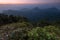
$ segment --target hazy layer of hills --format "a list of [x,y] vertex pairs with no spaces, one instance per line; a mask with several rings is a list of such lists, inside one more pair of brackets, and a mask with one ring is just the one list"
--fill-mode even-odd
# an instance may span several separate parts
[[26,8],[19,10],[7,10],[3,11],[3,14],[14,15],[18,16],[17,15],[19,16],[23,16],[29,19],[30,20],[34,20],[35,21],[45,19],[43,18],[50,20],[56,20],[60,19],[60,10],[59,9],[55,7],[43,9],[38,8],[40,7],[36,7],[31,9]]
[[3,10],[8,10],[9,9],[16,10],[20,10],[24,8],[30,8],[31,9],[35,7],[39,7],[41,9],[49,8],[54,7],[56,7],[60,9],[60,3],[49,3],[51,4],[47,3],[49,4],[0,4],[0,12]]

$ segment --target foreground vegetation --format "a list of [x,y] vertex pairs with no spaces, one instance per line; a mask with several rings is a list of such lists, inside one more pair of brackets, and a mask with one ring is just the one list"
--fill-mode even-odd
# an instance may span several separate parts
[[0,28],[3,28],[0,30],[0,34],[2,35],[0,35],[3,40],[60,40],[60,28],[56,26],[52,26],[48,25],[50,26],[38,27],[39,26],[35,27],[29,23],[25,22],[20,22],[22,23],[16,22],[18,23],[14,23],[2,26]]
[[[0,16],[1,18],[0,21],[2,21],[2,22],[0,22],[1,25],[0,25],[0,40],[60,40],[60,23],[58,21],[55,21],[55,22],[53,21],[52,22],[48,22],[48,21],[43,20],[35,23],[33,23],[28,21],[27,18],[24,17],[17,17],[17,16],[14,16],[12,15],[12,16],[11,15],[6,17],[6,16],[3,16],[4,17]],[[8,20],[9,18],[10,20]],[[4,18],[5,17],[5,18]],[[7,17],[8,17],[8,18]],[[7,18],[7,19],[6,19]],[[15,19],[14,18],[15,18]],[[14,20],[13,20],[14,19]],[[8,20],[8,21],[7,20]]]

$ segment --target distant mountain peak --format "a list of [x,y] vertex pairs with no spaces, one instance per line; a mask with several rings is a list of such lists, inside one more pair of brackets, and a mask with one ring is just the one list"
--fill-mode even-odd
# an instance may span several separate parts
[[40,8],[38,7],[36,7],[32,9],[36,10],[40,10]]

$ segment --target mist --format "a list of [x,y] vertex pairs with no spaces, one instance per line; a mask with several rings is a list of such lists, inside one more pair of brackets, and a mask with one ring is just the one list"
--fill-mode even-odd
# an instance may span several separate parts
[[60,9],[60,5],[58,4],[0,4],[0,12],[2,12],[4,10],[20,10],[26,8],[31,9],[35,7],[39,7],[40,9],[44,9],[48,8],[55,7],[59,9]]

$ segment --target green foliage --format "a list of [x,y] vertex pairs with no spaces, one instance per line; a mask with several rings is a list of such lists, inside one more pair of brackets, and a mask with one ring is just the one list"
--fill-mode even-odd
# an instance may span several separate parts
[[0,14],[0,25],[12,23],[19,22],[24,22],[22,21],[27,22],[28,20],[28,19],[24,17],[18,16],[8,15]]
[[[55,28],[57,27],[51,26],[47,26],[49,27],[39,28],[41,27],[34,28],[30,31],[28,33],[29,39],[32,40],[32,39],[35,40],[60,40],[56,37],[59,37],[57,35],[59,34],[55,34],[58,32],[59,33],[58,31],[60,30]],[[56,31],[56,32],[55,33],[55,31]]]
[[23,40],[27,39],[27,30],[17,30],[19,31],[15,31],[11,33],[10,38],[9,40],[21,40],[25,39]]
[[[47,20],[41,20],[41,21],[39,21],[37,24],[35,21],[34,23],[28,22],[28,19],[24,17],[21,17],[22,16],[4,15],[4,14],[0,14],[0,25],[3,25],[3,26],[0,27],[1,30],[0,30],[0,34],[1,34],[0,36],[4,38],[4,37],[7,38],[5,36],[8,35],[8,40],[60,40],[60,22],[59,21],[54,21],[53,22],[51,21],[51,22]],[[53,25],[53,26],[49,26],[49,25]],[[3,36],[1,36],[2,34]],[[10,24],[10,23],[12,23]],[[5,24],[7,24],[5,25]],[[4,24],[4,25],[3,25]],[[37,26],[37,27],[36,27]]]
[[[10,40],[59,40],[60,38],[57,37],[60,37],[59,34],[60,36],[60,31],[59,33],[60,29],[54,26],[45,26],[44,28],[40,27],[38,27],[30,29],[29,28],[27,29],[28,28],[22,29],[24,28],[17,30],[13,31],[10,35]],[[58,34],[57,35],[57,33],[58,33]]]

